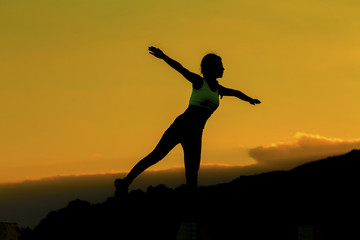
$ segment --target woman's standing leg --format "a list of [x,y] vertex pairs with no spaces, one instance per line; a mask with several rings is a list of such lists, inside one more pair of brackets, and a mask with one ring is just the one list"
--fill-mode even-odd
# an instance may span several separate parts
[[184,212],[185,221],[193,222],[197,220],[198,216],[199,202],[197,188],[198,190],[198,173],[200,165],[201,154],[202,136],[201,132],[196,131],[192,131],[192,132],[183,138],[181,142],[184,152],[185,173],[186,179],[186,184],[188,190],[183,203],[185,207]]
[[201,156],[202,136],[202,131],[197,131],[190,134],[184,138],[181,142],[184,152],[185,173],[187,186],[188,186],[190,190],[194,190],[197,189],[198,185],[198,173],[200,165]]

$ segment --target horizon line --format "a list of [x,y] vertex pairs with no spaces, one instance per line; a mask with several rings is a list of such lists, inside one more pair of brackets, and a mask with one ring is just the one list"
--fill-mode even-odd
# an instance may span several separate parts
[[[91,173],[87,173],[65,174],[59,174],[52,176],[48,176],[37,178],[27,178],[23,180],[16,181],[12,181],[0,182],[0,186],[9,185],[20,184],[38,182],[49,180],[53,180],[63,178],[79,177],[94,176],[116,175],[117,174],[126,174],[131,170],[123,171],[115,171],[111,170],[107,172]],[[239,167],[243,167],[256,165],[255,163],[247,165],[241,164],[234,164],[212,163],[204,163],[199,165],[201,166],[199,167],[220,167],[224,168]],[[155,169],[149,169],[144,172],[145,173],[152,173],[165,172],[167,171],[182,170],[186,167],[177,165],[172,167],[167,168]]]

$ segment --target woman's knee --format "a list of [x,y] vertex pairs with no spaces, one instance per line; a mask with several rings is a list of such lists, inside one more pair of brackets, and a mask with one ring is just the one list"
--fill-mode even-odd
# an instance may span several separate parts
[[193,169],[195,168],[191,169],[187,168],[185,170],[185,174],[187,179],[197,179],[198,175],[198,168],[196,169],[197,168]]

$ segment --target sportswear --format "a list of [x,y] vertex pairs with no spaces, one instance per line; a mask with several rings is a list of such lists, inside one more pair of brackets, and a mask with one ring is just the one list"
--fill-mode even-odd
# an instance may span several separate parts
[[189,103],[190,106],[198,106],[204,108],[210,109],[212,112],[216,110],[219,105],[219,90],[217,89],[216,91],[212,91],[208,84],[206,80],[204,78],[203,82],[202,87],[198,89],[193,88]]

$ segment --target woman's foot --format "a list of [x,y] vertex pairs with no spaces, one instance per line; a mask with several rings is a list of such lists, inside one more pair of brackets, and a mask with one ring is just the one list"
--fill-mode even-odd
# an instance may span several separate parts
[[127,195],[128,191],[128,185],[125,181],[125,179],[116,179],[114,182],[115,190],[116,188],[114,195],[115,198],[119,198]]

